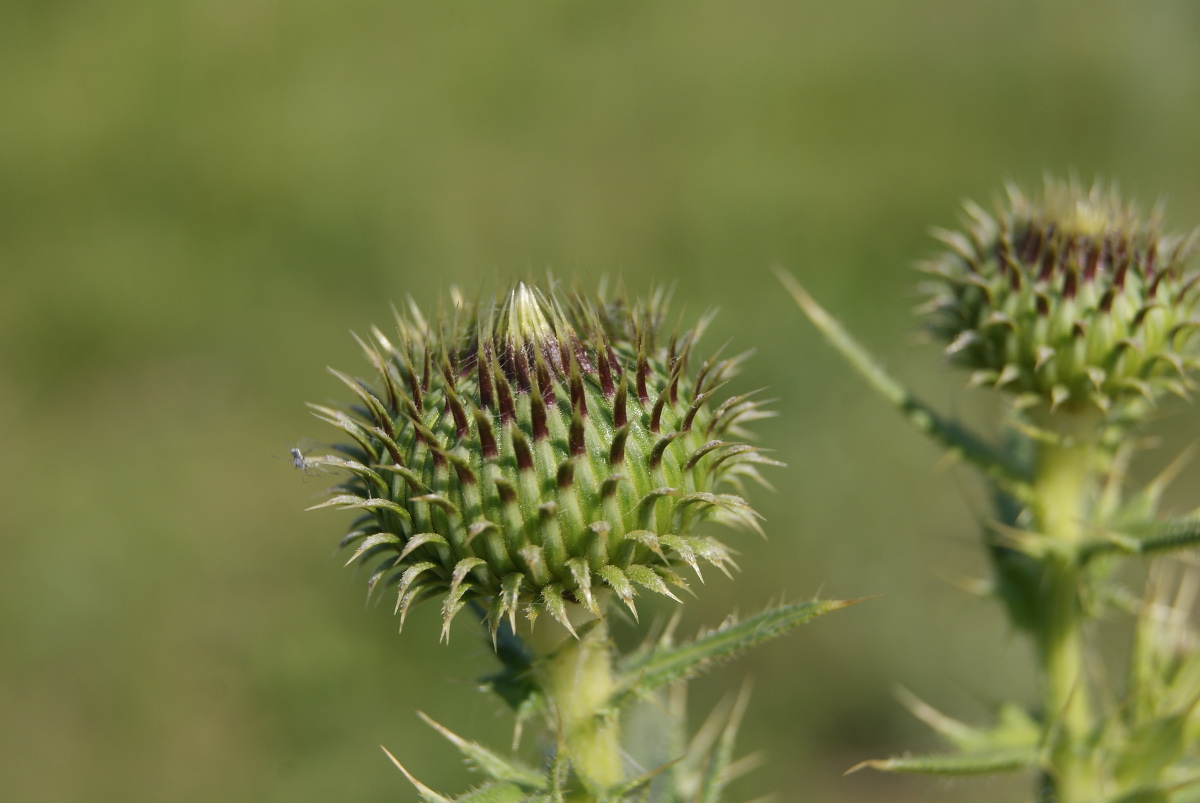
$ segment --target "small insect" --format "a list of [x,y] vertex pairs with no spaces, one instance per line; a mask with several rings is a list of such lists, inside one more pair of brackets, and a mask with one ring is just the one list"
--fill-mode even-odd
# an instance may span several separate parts
[[302,441],[290,447],[289,446],[290,460],[293,466],[298,470],[302,471],[307,475],[311,476],[321,472],[322,470],[317,460],[307,457],[303,452],[312,447],[309,442]]
[[293,446],[290,450],[294,467],[307,473],[315,467],[303,454],[300,449]]

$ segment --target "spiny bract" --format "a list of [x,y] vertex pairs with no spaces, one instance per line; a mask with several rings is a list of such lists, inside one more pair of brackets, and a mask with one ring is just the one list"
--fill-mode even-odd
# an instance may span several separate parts
[[1107,413],[1116,408],[1144,407],[1166,391],[1185,395],[1199,366],[1196,313],[1199,294],[1197,273],[1185,273],[1185,262],[1195,249],[1196,237],[1164,237],[1160,229],[1161,209],[1147,218],[1097,183],[1087,192],[1075,184],[1046,179],[1043,196],[1035,203],[1010,186],[1007,200],[994,217],[967,201],[966,233],[934,230],[950,251],[921,267],[933,278],[921,288],[933,296],[923,310],[931,314],[930,330],[949,344],[944,353],[955,363],[973,370],[971,384],[995,386],[1013,394],[1022,407],[1076,408],[1092,404]]
[[716,539],[691,534],[697,522],[711,518],[757,530],[756,515],[740,496],[719,492],[726,484],[741,492],[741,478],[759,479],[756,466],[770,462],[757,448],[725,438],[744,435],[740,425],[766,414],[749,394],[711,401],[743,359],[713,357],[693,367],[692,350],[708,319],[686,332],[664,336],[665,295],[659,292],[645,305],[572,291],[543,294],[519,283],[501,303],[469,304],[455,293],[452,310],[430,325],[413,304],[407,315],[396,314],[398,331],[394,340],[373,328],[371,344],[360,341],[378,376],[375,386],[333,371],[355,394],[359,403],[348,412],[312,404],[318,416],[342,430],[352,443],[333,447],[341,454],[310,459],[314,465],[344,469],[350,476],[322,506],[362,509],[342,545],[358,544],[352,559],[371,565],[368,594],[381,584],[398,586],[397,608],[402,620],[412,602],[443,594],[443,638],[460,608],[474,599],[486,608],[493,636],[500,621],[522,608],[532,620],[542,609],[569,627],[566,603],[577,602],[599,614],[598,593],[606,586],[634,611],[635,585],[673,597],[667,584],[688,588],[674,567],[687,563],[699,576],[701,559],[727,572],[729,551]]

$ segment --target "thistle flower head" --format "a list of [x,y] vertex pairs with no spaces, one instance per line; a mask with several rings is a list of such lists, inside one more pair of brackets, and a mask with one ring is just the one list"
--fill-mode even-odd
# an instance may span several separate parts
[[1139,409],[1153,403],[1165,391],[1185,395],[1200,367],[1200,341],[1197,337],[1198,275],[1184,270],[1197,238],[1162,235],[1159,210],[1147,217],[1098,183],[1086,191],[1075,184],[1047,179],[1041,199],[1030,200],[1013,187],[994,217],[968,201],[965,232],[934,231],[950,250],[922,267],[932,277],[923,288],[932,297],[924,309],[930,316],[929,329],[948,344],[944,352],[952,362],[972,370],[971,384],[993,386],[1014,395],[1020,406],[1077,409],[1092,405],[1104,411]]
[[499,622],[523,610],[531,619],[544,610],[569,627],[567,603],[580,603],[597,614],[606,588],[634,610],[635,587],[674,597],[669,586],[688,588],[676,570],[684,563],[699,575],[701,560],[726,571],[733,561],[719,541],[692,531],[708,518],[757,529],[756,514],[739,496],[742,478],[758,479],[757,466],[772,463],[755,448],[737,441],[743,423],[767,415],[749,393],[717,403],[714,398],[743,358],[697,360],[692,351],[708,320],[683,333],[663,330],[666,296],[660,292],[643,305],[577,291],[544,294],[520,283],[499,303],[469,304],[456,295],[451,310],[429,323],[416,307],[396,316],[398,331],[391,337],[374,328],[369,342],[360,341],[376,375],[370,383],[333,371],[357,397],[349,411],[314,405],[316,413],[350,440],[314,463],[345,470],[350,476],[323,505],[362,510],[342,544],[358,546],[351,560],[370,565],[368,589],[394,584],[401,621],[414,601],[441,596],[445,638],[453,617],[471,600],[484,606],[494,635]]

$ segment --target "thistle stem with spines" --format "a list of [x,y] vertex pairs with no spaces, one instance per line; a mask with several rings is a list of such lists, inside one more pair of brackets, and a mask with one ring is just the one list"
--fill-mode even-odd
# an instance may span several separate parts
[[[1200,543],[1200,529],[1191,519],[1159,520],[1157,499],[1174,468],[1136,494],[1125,495],[1125,464],[1136,445],[1134,428],[1166,393],[1187,397],[1200,375],[1200,344],[1194,336],[1200,311],[1200,274],[1186,267],[1200,236],[1162,233],[1160,208],[1148,217],[1098,182],[1090,189],[1048,178],[1041,199],[1030,199],[1013,187],[994,216],[968,201],[964,232],[934,231],[947,250],[922,265],[928,331],[944,343],[947,360],[971,371],[971,387],[990,387],[1006,396],[1012,436],[994,449],[978,436],[920,402],[785,273],[780,277],[813,323],[878,392],[919,429],[981,470],[991,482],[997,517],[986,539],[995,572],[992,590],[1003,601],[1013,624],[1031,637],[1041,695],[1041,717],[1000,717],[994,728],[976,729],[939,715],[925,718],[958,749],[953,754],[872,760],[856,765],[901,772],[959,775],[1030,768],[1042,773],[1037,799],[1046,803],[1165,803],[1194,782],[1199,744],[1195,700],[1200,699],[1200,668],[1185,675],[1179,667],[1200,658],[1191,634],[1165,645],[1154,640],[1155,605],[1141,605],[1134,651],[1129,662],[1140,671],[1125,689],[1115,689],[1087,629],[1107,600],[1132,600],[1112,575],[1119,557],[1180,550]],[[1182,712],[1172,701],[1188,701]]]
[[[613,669],[613,653],[606,626],[601,621],[576,640],[571,640],[544,662],[542,687],[557,717],[563,741],[574,766],[589,787],[614,788],[623,778],[620,743],[620,728],[616,713],[609,708],[617,685]],[[572,799],[578,803],[594,803],[597,799],[587,792],[582,792]]]
[[1097,488],[1101,415],[1091,408],[1061,410],[1041,416],[1037,423],[1050,437],[1038,443],[1032,486],[1033,528],[1051,543],[1042,558],[1042,582],[1035,608],[1034,637],[1042,689],[1044,715],[1050,724],[1047,759],[1057,803],[1081,803],[1097,799],[1093,774],[1088,771],[1085,745],[1093,726],[1091,695],[1085,674],[1083,627],[1087,617],[1082,598],[1083,581],[1076,551],[1085,534]]

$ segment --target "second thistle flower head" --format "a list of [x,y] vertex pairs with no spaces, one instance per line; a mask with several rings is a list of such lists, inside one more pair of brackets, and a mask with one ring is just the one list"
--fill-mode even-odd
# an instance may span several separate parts
[[945,353],[953,362],[972,370],[972,384],[990,385],[1014,394],[1021,406],[1051,409],[1095,406],[1104,412],[1145,406],[1166,391],[1186,394],[1200,365],[1200,339],[1195,337],[1200,289],[1197,274],[1184,270],[1197,238],[1163,236],[1157,211],[1148,218],[1097,183],[1087,192],[1075,184],[1047,179],[1041,199],[1031,200],[1010,186],[1007,200],[994,217],[968,202],[966,232],[934,232],[951,250],[924,266],[932,278],[923,288],[933,296],[926,307],[934,334],[948,343]]
[[415,308],[398,317],[395,337],[372,329],[372,342],[362,344],[377,376],[369,383],[334,372],[355,394],[358,404],[348,412],[314,405],[318,415],[341,430],[351,443],[335,447],[341,454],[311,460],[320,466],[344,469],[351,476],[324,505],[362,510],[342,545],[358,545],[353,557],[370,566],[369,591],[381,584],[396,584],[401,619],[414,601],[441,596],[445,637],[452,619],[470,600],[484,605],[492,628],[521,609],[531,617],[544,610],[568,626],[567,603],[578,602],[595,612],[606,588],[632,608],[636,586],[673,597],[668,586],[687,587],[675,568],[705,561],[723,570],[732,563],[725,547],[713,538],[693,534],[696,523],[711,518],[756,529],[756,515],[740,496],[721,492],[745,477],[758,478],[757,465],[771,462],[752,447],[736,442],[742,423],[766,415],[752,398],[737,395],[718,404],[713,398],[740,363],[740,358],[696,360],[692,352],[706,321],[683,333],[664,333],[665,298],[660,292],[644,305],[573,291],[546,295],[519,283],[500,304],[469,305],[456,296],[451,311],[431,323]]

